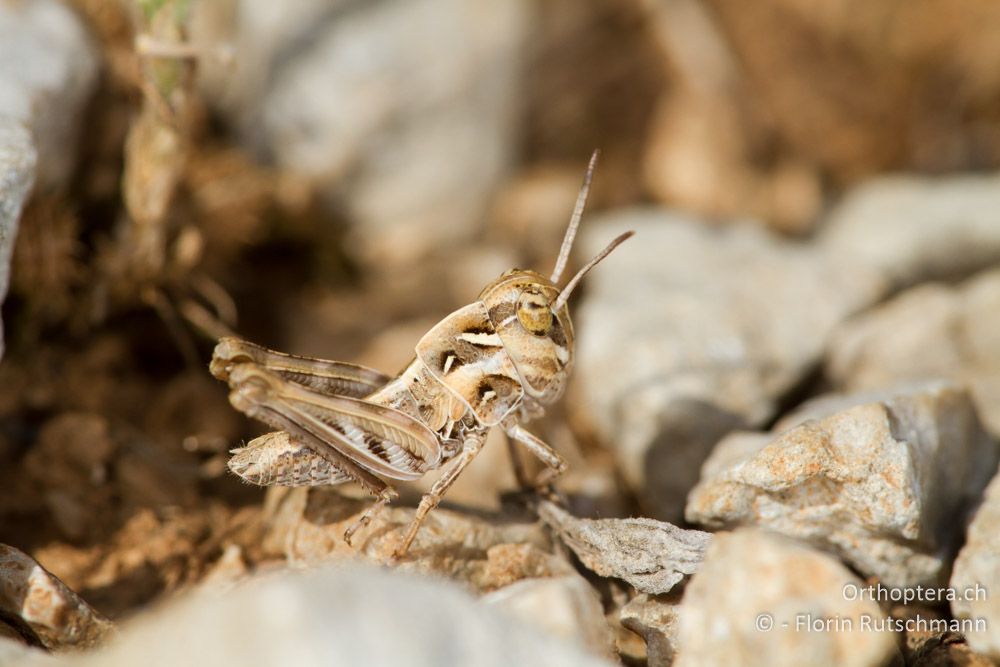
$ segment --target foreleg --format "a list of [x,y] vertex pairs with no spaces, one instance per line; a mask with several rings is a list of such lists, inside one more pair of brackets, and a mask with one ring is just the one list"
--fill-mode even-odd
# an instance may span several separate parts
[[504,423],[503,427],[508,437],[522,445],[544,463],[547,467],[535,481],[534,486],[539,487],[544,487],[566,471],[567,467],[566,461],[554,450],[547,444],[539,438],[525,429],[516,422],[512,421]]

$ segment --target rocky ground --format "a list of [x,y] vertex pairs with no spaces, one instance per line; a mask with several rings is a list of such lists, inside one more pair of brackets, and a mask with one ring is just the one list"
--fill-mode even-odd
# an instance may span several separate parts
[[[987,665],[1000,662],[1000,145],[999,13],[990,1],[894,3],[686,0],[345,2],[0,0],[0,278],[4,340],[0,370],[0,665],[271,664],[582,665]],[[427,521],[405,559],[387,563],[433,475],[412,484],[348,546],[341,536],[372,501],[354,486],[258,490],[227,473],[228,451],[264,431],[234,410],[206,367],[218,336],[237,334],[272,348],[398,370],[426,331],[511,266],[551,267],[590,151],[604,150],[574,258],[577,267],[625,229],[637,233],[588,276],[573,304],[577,340],[574,375],[565,397],[531,428],[564,455],[570,467],[550,499],[518,489],[505,439],[497,433]]]

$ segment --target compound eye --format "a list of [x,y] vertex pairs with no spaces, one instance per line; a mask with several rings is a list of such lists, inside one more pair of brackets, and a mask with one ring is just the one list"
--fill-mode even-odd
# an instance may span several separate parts
[[553,321],[553,315],[547,300],[540,292],[529,289],[521,293],[518,300],[516,312],[520,324],[533,335],[540,336],[547,334],[551,329]]

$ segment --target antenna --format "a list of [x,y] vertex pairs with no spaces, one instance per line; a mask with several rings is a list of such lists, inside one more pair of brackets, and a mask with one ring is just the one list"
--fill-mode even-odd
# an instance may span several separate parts
[[635,234],[630,230],[620,235],[616,238],[596,256],[585,265],[567,284],[559,294],[552,307],[553,311],[558,312],[567,301],[574,288],[590,270],[611,253],[616,247]]
[[573,243],[587,200],[593,175],[600,152],[599,150],[595,150],[590,159],[582,186],[579,192],[569,224],[562,243],[557,261],[550,279],[552,283],[557,283],[568,262],[569,256]]

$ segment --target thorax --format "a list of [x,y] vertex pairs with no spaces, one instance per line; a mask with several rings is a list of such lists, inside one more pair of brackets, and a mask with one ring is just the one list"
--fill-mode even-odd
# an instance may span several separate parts
[[445,439],[455,437],[457,430],[457,426],[470,411],[468,407],[451,391],[440,382],[427,368],[423,362],[415,358],[397,377],[366,398],[366,400],[399,410],[419,420]]

